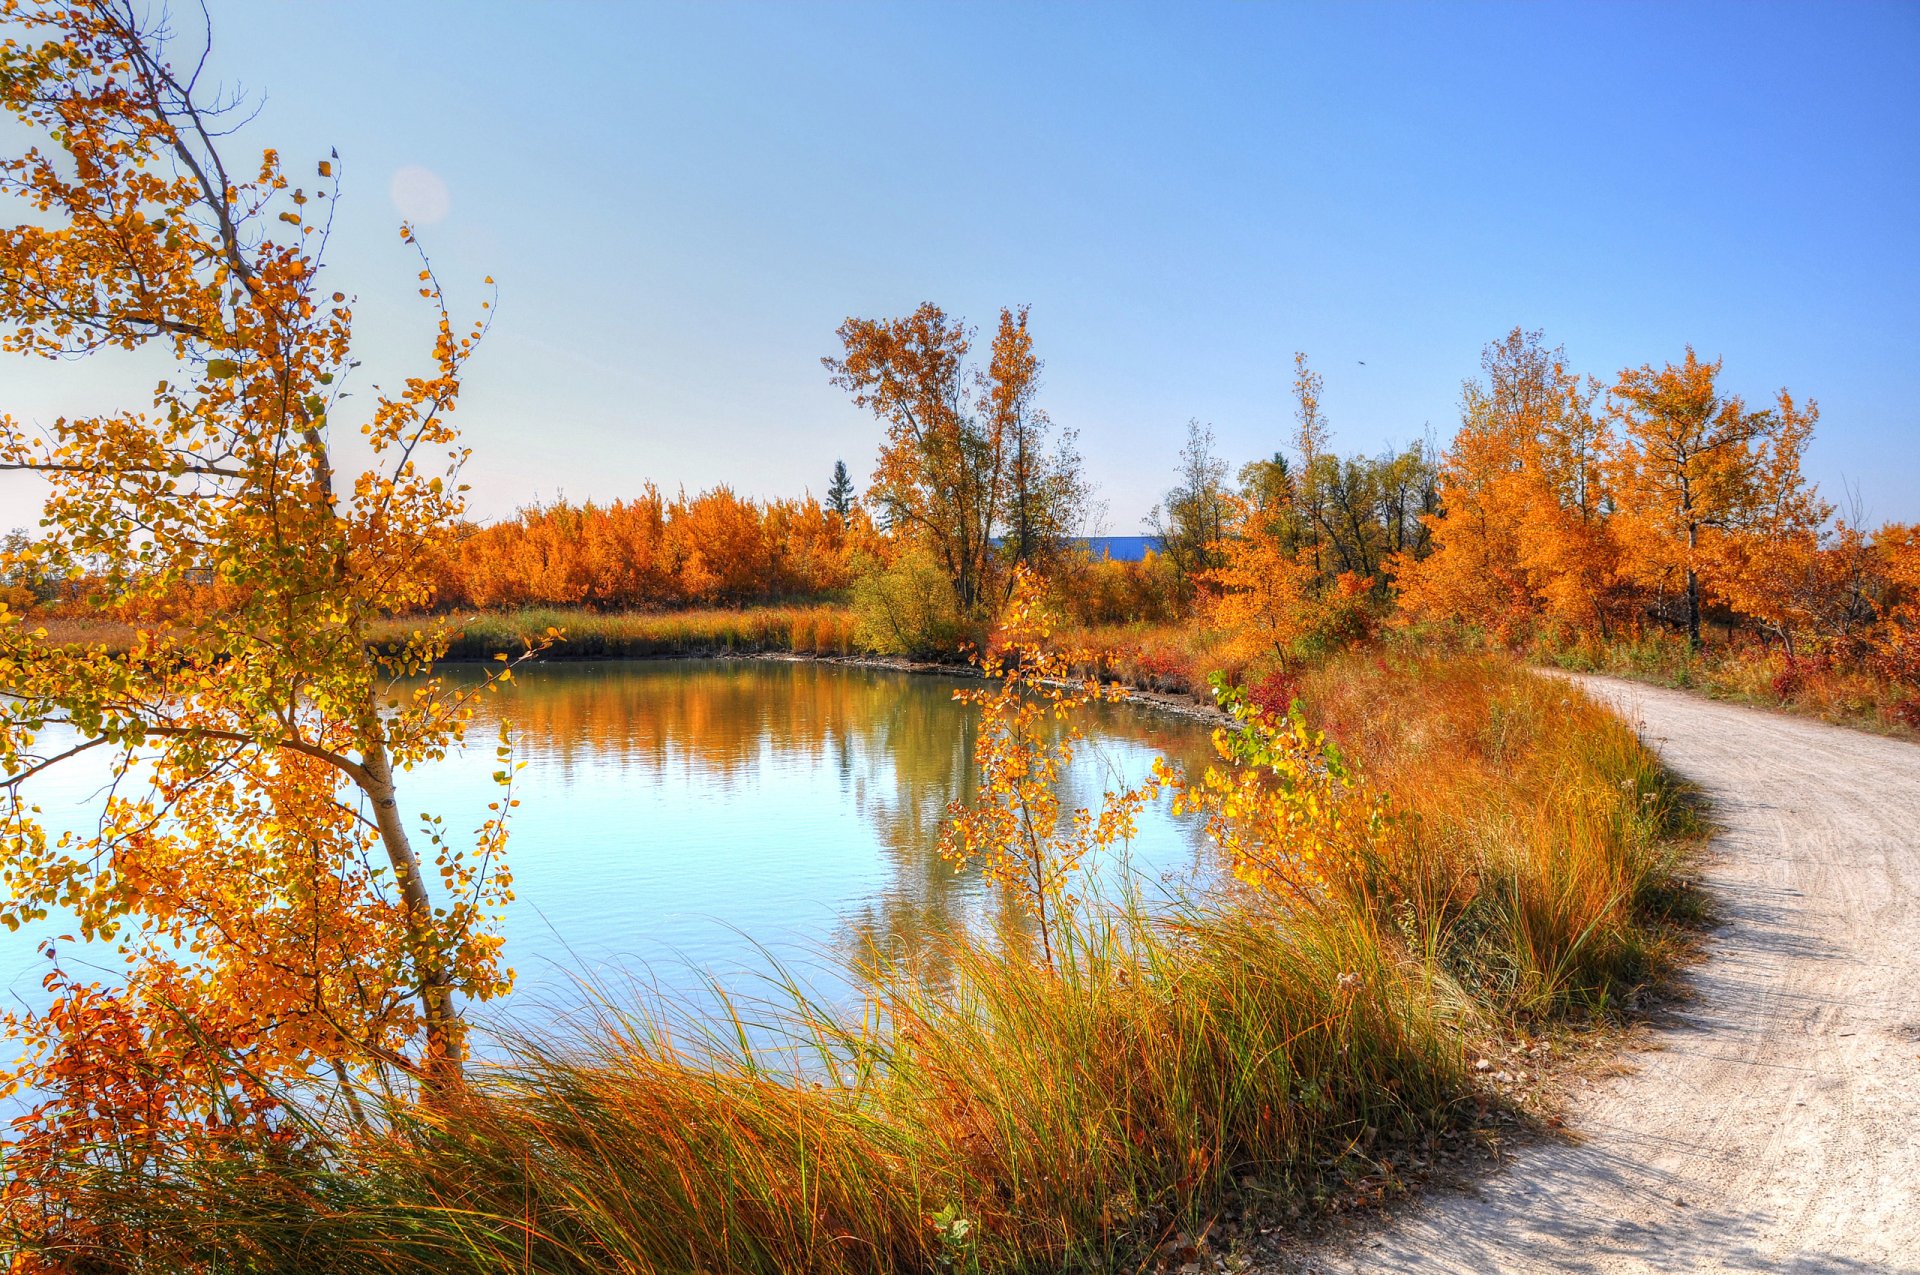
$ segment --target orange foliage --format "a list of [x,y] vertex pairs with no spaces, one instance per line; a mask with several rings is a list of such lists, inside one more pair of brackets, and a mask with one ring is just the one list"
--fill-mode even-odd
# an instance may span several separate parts
[[1859,527],[1827,524],[1832,512],[1801,468],[1819,410],[1782,389],[1769,407],[1755,409],[1719,389],[1720,362],[1702,362],[1690,348],[1681,363],[1623,370],[1598,413],[1599,385],[1567,372],[1561,352],[1542,350],[1537,335],[1516,329],[1482,358],[1487,379],[1466,385],[1463,424],[1441,467],[1441,511],[1428,517],[1433,552],[1417,562],[1403,554],[1394,566],[1404,616],[1465,621],[1501,641],[1518,641],[1544,629],[1611,637],[1653,618],[1700,642],[1703,617],[1710,608],[1775,642],[1791,664],[1809,643],[1830,654],[1858,656],[1889,583],[1887,550],[1874,550]]
[[1083,552],[1064,556],[1052,575],[1059,603],[1076,622],[1086,626],[1113,624],[1164,624],[1178,619],[1182,613],[1182,584],[1169,557],[1149,549],[1141,559],[1129,562]]
[[32,1109],[10,1121],[5,1185],[0,1186],[0,1233],[25,1247],[9,1269],[22,1275],[53,1275],[108,1258],[134,1268],[149,1260],[163,1266],[178,1256],[166,1240],[114,1206],[114,1194],[141,1179],[162,1183],[183,1165],[216,1164],[230,1148],[243,1142],[256,1151],[297,1141],[289,1129],[273,1127],[281,1106],[248,1064],[260,1034],[241,1021],[222,1028],[185,1018],[156,999],[169,989],[155,986],[144,1000],[73,980],[56,964],[42,982],[55,999],[46,1015],[0,1018],[39,1061]]
[[1052,966],[1065,910],[1075,906],[1070,884],[1087,858],[1133,836],[1139,809],[1159,791],[1159,778],[1103,796],[1098,809],[1081,808],[1064,817],[1060,796],[1063,777],[1085,732],[1080,713],[1089,704],[1124,699],[1125,688],[1074,671],[1099,665],[1094,652],[1054,648],[1038,579],[1023,565],[1015,566],[1012,591],[990,650],[978,661],[982,674],[996,684],[986,689],[955,691],[954,699],[977,706],[982,716],[974,754],[979,773],[977,796],[971,804],[954,803],[940,841],[941,854],[958,862],[977,862],[985,876],[1012,889],[1037,920],[1045,961]]
[[1086,490],[1071,430],[1054,435],[1048,415],[1035,404],[1043,364],[1034,354],[1027,309],[1002,309],[986,368],[968,367],[974,330],[929,302],[905,318],[874,320],[850,318],[838,329],[844,355],[822,360],[835,385],[849,392],[856,406],[872,411],[887,427],[868,496],[894,535],[924,548],[947,578],[961,616],[979,618],[1011,587],[1006,565],[1052,566],[1085,513]]
[[1697,644],[1704,604],[1716,599],[1750,614],[1781,614],[1780,595],[1764,566],[1764,557],[1776,546],[1813,538],[1831,510],[1818,500],[1800,472],[1800,460],[1818,414],[1811,402],[1803,409],[1783,389],[1773,410],[1750,411],[1738,396],[1725,396],[1716,388],[1721,362],[1702,363],[1689,347],[1682,364],[1623,370],[1613,392],[1608,411],[1621,428],[1619,443],[1608,458],[1609,479],[1620,511],[1613,523],[1634,581],[1674,601],[1671,615]]
[[1284,524],[1239,497],[1229,497],[1229,534],[1215,545],[1214,553],[1222,565],[1199,576],[1206,590],[1200,603],[1206,622],[1226,635],[1226,654],[1244,664],[1265,657],[1275,658],[1283,670],[1292,662],[1299,644],[1310,637],[1348,639],[1364,635],[1371,623],[1367,599],[1373,582],[1353,572],[1316,568],[1316,562],[1325,560],[1311,543],[1292,544],[1280,533]]
[[858,556],[878,556],[885,546],[865,511],[857,506],[843,518],[812,497],[758,502],[738,496],[727,486],[669,501],[650,483],[639,497],[606,505],[558,503],[524,509],[513,519],[472,530],[439,562],[433,601],[437,607],[506,608],[537,605],[582,606],[600,610],[649,610],[696,606],[721,606],[820,596],[848,588]]
[[1889,677],[1920,690],[1920,524],[1884,526],[1872,542],[1888,587],[1877,606],[1881,623],[1875,637],[1877,659]]
[[1441,617],[1469,623],[1502,640],[1512,640],[1536,622],[1550,619],[1575,627],[1608,630],[1619,608],[1617,555],[1604,530],[1601,511],[1607,498],[1600,464],[1609,436],[1590,411],[1594,392],[1566,369],[1562,352],[1541,350],[1538,335],[1516,329],[1482,355],[1486,380],[1465,385],[1462,427],[1444,458],[1438,480],[1441,511],[1424,519],[1432,533],[1432,552],[1421,561],[1402,553],[1394,563],[1402,610],[1412,617]]
[[[501,866],[512,764],[502,761],[502,796],[466,842],[402,805],[404,774],[461,743],[477,689],[451,690],[430,672],[448,646],[445,628],[426,625],[376,649],[371,626],[428,598],[424,565],[445,549],[464,509],[463,448],[454,420],[465,367],[487,324],[456,322],[424,256],[416,280],[428,357],[393,389],[351,398],[353,306],[324,277],[322,258],[340,179],[333,159],[319,161],[314,186],[298,188],[273,149],[238,167],[221,155],[232,123],[194,96],[204,81],[167,63],[165,17],[135,6],[38,0],[1,6],[0,103],[13,119],[0,160],[0,187],[37,213],[0,233],[0,350],[52,362],[133,352],[162,378],[127,408],[30,426],[0,415],[0,468],[37,473],[46,485],[44,539],[6,564],[20,582],[81,581],[131,627],[124,649],[54,641],[0,609],[0,922],[13,930],[62,910],[85,939],[114,944],[127,965],[124,996],[60,983],[51,1008],[6,1022],[30,1047],[3,1069],[6,1080],[59,1093],[73,1071],[132,1067],[109,1091],[151,1082],[164,1105],[188,1104],[185,1072],[204,1080],[230,1056],[283,1081],[331,1063],[344,1082],[415,1076],[442,1089],[457,1083],[467,1044],[461,1001],[506,990],[495,924],[510,890]],[[98,823],[79,833],[50,834],[34,801],[43,773],[87,753],[109,772]],[[48,1107],[46,1138],[86,1137],[90,1118]],[[142,1017],[152,1005],[180,1018],[177,1031]],[[354,464],[331,445],[340,430],[352,434]],[[391,688],[407,677],[422,679],[397,702]]]

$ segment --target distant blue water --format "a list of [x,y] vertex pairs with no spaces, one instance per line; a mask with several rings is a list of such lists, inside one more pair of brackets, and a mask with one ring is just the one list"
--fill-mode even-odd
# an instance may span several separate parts
[[[1096,559],[1105,558],[1122,562],[1142,561],[1150,550],[1163,553],[1164,547],[1160,537],[1147,535],[1072,537],[1069,543],[1076,548],[1085,550]],[[1004,542],[997,537],[990,542],[997,548]]]
[[1086,548],[1094,558],[1104,557],[1115,561],[1132,562],[1144,560],[1149,550],[1163,552],[1163,545],[1159,537],[1144,535],[1107,536],[1076,538],[1075,545]]

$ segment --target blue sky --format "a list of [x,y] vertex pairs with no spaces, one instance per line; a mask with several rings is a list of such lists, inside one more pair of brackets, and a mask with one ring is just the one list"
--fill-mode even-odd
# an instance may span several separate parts
[[[266,101],[241,142],[281,147],[293,169],[337,146],[347,173],[334,283],[360,295],[362,354],[375,376],[415,367],[427,332],[395,234],[394,174],[415,168],[409,207],[443,214],[422,232],[458,303],[477,303],[484,274],[500,280],[498,323],[472,370],[465,407],[478,514],[495,517],[534,497],[618,498],[651,478],[669,488],[727,482],[758,496],[822,490],[836,456],[864,475],[880,430],[829,386],[819,364],[843,318],[900,313],[927,299],[988,326],[1001,304],[1031,303],[1053,419],[1076,428],[1115,533],[1131,533],[1168,479],[1187,418],[1209,421],[1233,461],[1272,452],[1288,430],[1290,354],[1305,349],[1323,373],[1338,446],[1368,451],[1455,424],[1458,389],[1484,343],[1516,324],[1540,328],[1594,375],[1696,349],[1725,359],[1726,386],[1757,399],[1785,384],[1824,410],[1810,468],[1833,495],[1854,484],[1870,517],[1920,520],[1920,5],[719,5],[330,3],[212,0],[216,69]],[[6,407],[28,417],[106,404],[122,372],[5,365]]]

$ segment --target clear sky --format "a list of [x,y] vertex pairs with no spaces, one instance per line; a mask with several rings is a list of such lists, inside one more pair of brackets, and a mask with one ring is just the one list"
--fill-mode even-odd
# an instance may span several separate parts
[[[427,331],[395,233],[397,201],[415,216],[457,303],[478,303],[483,274],[500,280],[498,324],[472,369],[464,411],[479,515],[498,516],[535,497],[619,498],[650,477],[669,489],[725,482],[756,496],[822,491],[836,456],[864,475],[880,430],[829,386],[819,363],[844,317],[899,314],[928,299],[989,328],[1000,305],[1031,303],[1051,416],[1076,429],[1115,534],[1132,532],[1167,481],[1187,418],[1211,422],[1232,461],[1272,452],[1288,430],[1290,354],[1304,349],[1323,372],[1338,447],[1368,451],[1455,424],[1459,381],[1475,371],[1480,346],[1516,324],[1540,328],[1588,373],[1679,358],[1686,343],[1725,362],[1725,385],[1754,399],[1785,385],[1822,405],[1811,470],[1833,496],[1852,483],[1872,518],[1920,518],[1920,5],[1477,5],[477,4],[212,0],[216,70],[265,101],[241,143],[280,146],[295,171],[337,146],[347,175],[333,282],[360,296],[362,355],[375,375],[418,367]],[[0,364],[0,407],[30,417],[104,405],[146,374]],[[21,523],[19,488],[0,492],[0,515]]]

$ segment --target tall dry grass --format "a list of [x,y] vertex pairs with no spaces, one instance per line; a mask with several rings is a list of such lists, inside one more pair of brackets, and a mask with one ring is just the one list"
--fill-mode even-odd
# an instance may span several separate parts
[[[876,967],[865,1012],[841,1013],[789,988],[775,1017],[759,1004],[701,1029],[669,1028],[664,1016],[606,1008],[592,1030],[567,1041],[523,1040],[457,1097],[393,1109],[377,1134],[333,1128],[303,1152],[236,1144],[227,1163],[136,1179],[102,1173],[89,1205],[105,1234],[158,1236],[151,1269],[303,1269],[419,1272],[881,1272],[1106,1270],[1137,1262],[1174,1232],[1202,1230],[1231,1186],[1252,1174],[1281,1199],[1308,1198],[1345,1172],[1379,1172],[1380,1143],[1462,1119],[1462,1050],[1422,970],[1365,917],[1337,909],[1284,916],[1247,904],[1153,916],[1137,908],[1079,927],[1053,970],[1024,956],[957,939],[933,980],[911,965]],[[88,1252],[86,1270],[128,1270],[111,1254]]]
[[1508,657],[1433,656],[1378,650],[1344,652],[1306,675],[1297,692],[1309,716],[1357,758],[1405,821],[1389,853],[1355,880],[1353,902],[1394,918],[1410,942],[1506,1013],[1604,1009],[1634,995],[1671,957],[1672,934],[1662,922],[1695,916],[1700,902],[1684,883],[1685,861],[1700,824],[1687,795],[1622,721],[1566,681],[1534,674]]
[[1911,737],[1920,733],[1920,686],[1889,675],[1857,652],[1847,659],[1821,649],[1791,659],[1776,645],[1765,645],[1753,640],[1715,639],[1695,651],[1680,634],[1648,633],[1604,641],[1589,635],[1570,640],[1540,639],[1531,654],[1538,662],[1572,670],[1604,673],[1676,688],[1702,691],[1714,697],[1782,710],[1833,723]]
[[[528,639],[540,639],[550,627],[561,629],[565,637],[549,651],[553,658],[603,657],[607,658],[781,652],[827,655],[859,654],[854,613],[845,607],[824,604],[651,612],[609,613],[579,608],[532,608],[430,617],[397,617],[374,627],[373,642],[396,642],[427,623],[445,624],[453,633],[448,658],[478,660],[523,650]],[[134,625],[103,618],[34,617],[33,623],[46,630],[48,642],[66,644],[104,644],[109,651],[125,652],[137,633]]]

